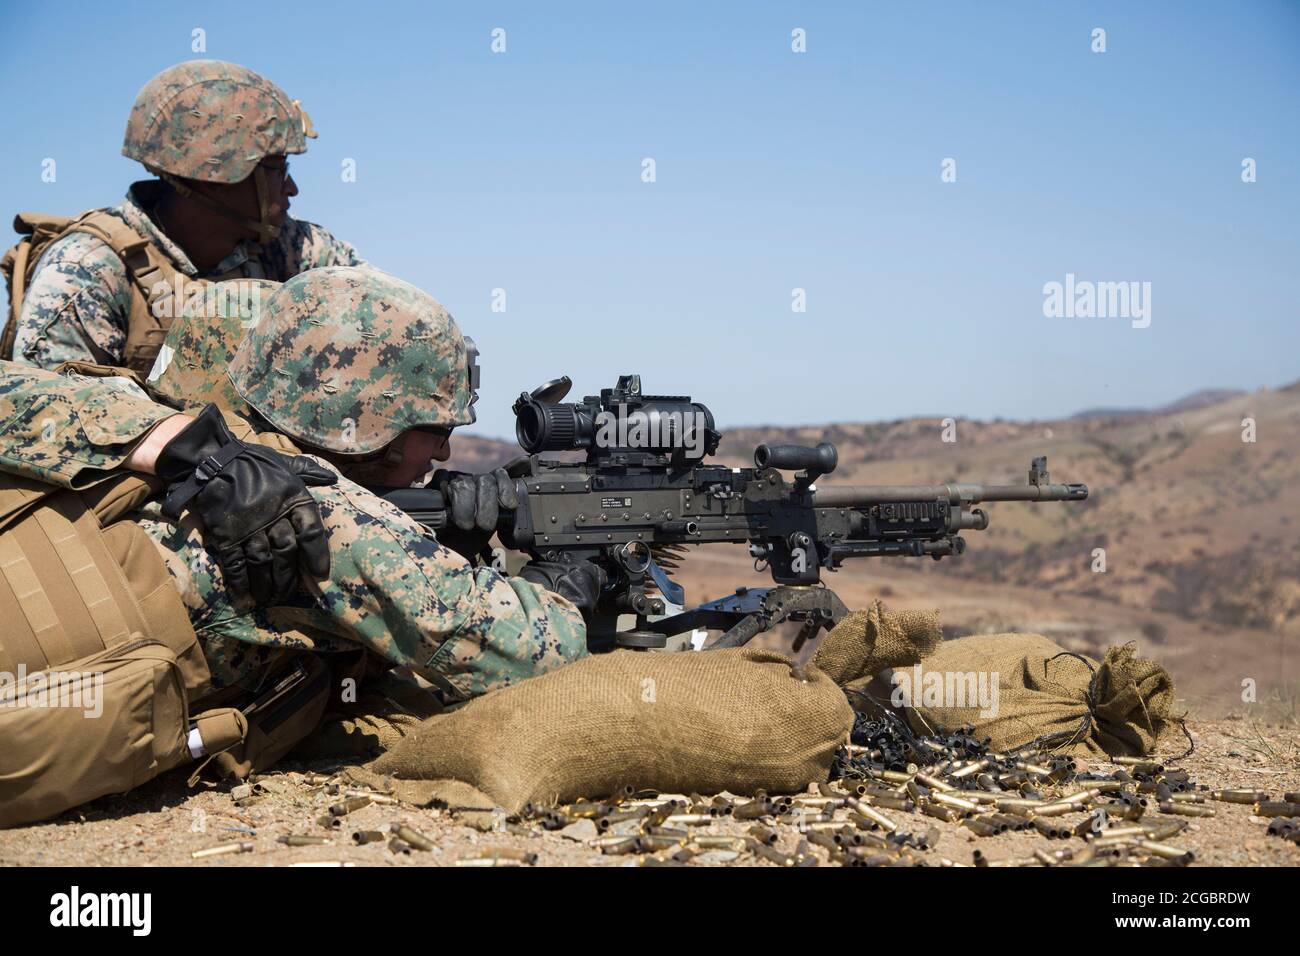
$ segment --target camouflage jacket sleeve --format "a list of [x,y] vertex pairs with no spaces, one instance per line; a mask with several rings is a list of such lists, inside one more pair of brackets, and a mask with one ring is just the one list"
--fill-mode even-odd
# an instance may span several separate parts
[[0,362],[0,470],[65,487],[80,488],[96,483],[122,464],[138,440],[160,421],[178,413],[174,409],[151,401],[132,383],[113,378],[97,378],[76,374],[63,375],[10,362]]
[[272,272],[283,281],[310,269],[331,266],[363,266],[367,264],[357,253],[353,246],[332,236],[326,229],[318,225],[289,217],[282,224],[279,241],[267,251],[278,261],[273,264]]
[[214,686],[244,681],[248,664],[259,659],[249,644],[328,652],[362,646],[395,665],[407,665],[440,688],[446,701],[463,700],[546,672],[587,655],[585,629],[580,613],[566,600],[518,578],[507,578],[492,570],[473,568],[458,554],[439,544],[434,535],[407,515],[344,478],[333,487],[313,488],[330,541],[331,569],[329,581],[316,583],[292,605],[238,614],[226,596],[219,569],[189,518],[174,526],[158,517],[153,504],[139,522],[159,544],[187,605],[213,671]]
[[122,261],[104,241],[84,233],[73,233],[52,244],[41,258],[26,294],[16,330],[14,361],[52,369],[66,361],[84,361],[109,365],[120,364],[133,292]]

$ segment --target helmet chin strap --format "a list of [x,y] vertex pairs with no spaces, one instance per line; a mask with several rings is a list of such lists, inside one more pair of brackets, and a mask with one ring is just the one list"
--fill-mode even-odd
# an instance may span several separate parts
[[384,485],[387,475],[403,461],[405,440],[407,433],[403,432],[381,451],[365,457],[339,460],[336,456],[333,460],[341,472],[350,480],[362,485]]
[[259,165],[252,170],[259,207],[259,220],[250,219],[230,206],[195,190],[179,178],[163,171],[153,170],[180,195],[256,233],[259,244],[268,244],[279,236],[279,226],[273,224],[269,218],[270,193],[264,169]]

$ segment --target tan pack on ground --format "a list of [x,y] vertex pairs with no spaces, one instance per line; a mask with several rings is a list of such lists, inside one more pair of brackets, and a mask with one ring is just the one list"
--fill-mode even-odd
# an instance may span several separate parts
[[[1140,756],[1151,752],[1159,738],[1177,723],[1173,682],[1167,671],[1155,662],[1136,658],[1134,644],[1110,647],[1101,662],[1068,652],[1041,634],[1007,633],[969,636],[945,642],[921,662],[923,688],[913,688],[913,705],[905,710],[909,725],[920,734],[951,730],[972,724],[978,737],[990,737],[993,751],[1006,751],[1046,736],[1046,746],[1081,755]],[[981,715],[979,706],[954,706],[956,699],[927,703],[923,697],[925,674],[933,674],[970,694],[971,680],[965,675],[985,674],[986,684],[997,676],[996,713]]]
[[[75,232],[87,233],[106,243],[123,262],[133,290],[123,362],[126,367],[143,374],[148,372],[164,342],[173,316],[181,305],[164,303],[174,292],[179,272],[169,258],[151,242],[106,210],[96,209],[71,217],[34,213],[19,213],[14,219],[14,230],[24,237],[5,253],[0,263],[8,287],[9,307],[3,333],[0,337],[0,358],[12,360],[18,320],[26,292],[41,256],[54,241]],[[204,281],[181,276],[185,283]]]
[[452,712],[430,718],[368,767],[373,773],[406,779],[457,780],[472,786],[512,813],[529,804],[608,796],[625,785],[668,792],[795,792],[826,778],[837,747],[848,739],[854,715],[837,684],[814,666],[798,667],[782,654],[746,648],[662,654],[617,651],[592,657],[468,703]]
[[[153,541],[130,521],[101,526],[100,514],[108,518],[133,510],[152,491],[145,479],[129,475],[78,493],[8,475],[0,475],[0,747],[0,827],[42,820],[98,796],[125,791],[190,758],[186,740],[190,725],[189,702],[205,690],[210,676],[186,610]],[[228,710],[205,714],[202,729],[208,747],[223,748],[238,742],[247,730],[241,715]]]

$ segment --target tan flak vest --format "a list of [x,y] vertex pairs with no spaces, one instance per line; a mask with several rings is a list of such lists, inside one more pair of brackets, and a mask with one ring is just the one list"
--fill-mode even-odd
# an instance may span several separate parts
[[12,360],[18,321],[26,292],[41,256],[53,242],[75,232],[87,233],[106,243],[121,260],[132,286],[132,298],[122,362],[124,366],[143,375],[149,371],[164,342],[173,317],[183,303],[164,305],[163,300],[173,295],[179,275],[183,283],[208,282],[184,275],[156,245],[105,209],[86,211],[75,218],[37,213],[20,213],[15,217],[14,228],[23,238],[0,259],[0,270],[4,273],[9,291],[9,311],[0,344],[0,358]]

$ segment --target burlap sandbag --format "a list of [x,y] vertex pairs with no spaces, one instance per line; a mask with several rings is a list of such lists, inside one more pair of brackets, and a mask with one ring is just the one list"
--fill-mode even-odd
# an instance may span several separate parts
[[963,707],[927,704],[923,697],[924,685],[913,690],[912,705],[905,710],[909,725],[918,733],[948,732],[964,725],[974,725],[976,737],[989,737],[992,750],[1007,751],[1044,737],[1046,747],[1080,755],[1141,756],[1151,752],[1159,738],[1175,724],[1173,681],[1161,665],[1135,657],[1135,645],[1112,646],[1100,662],[1067,652],[1043,635],[1019,633],[968,636],[943,643],[920,663],[922,674],[955,675],[983,672],[998,682],[997,706],[995,714],[981,717],[979,706]]
[[878,599],[869,608],[852,612],[842,619],[823,639],[812,662],[840,685],[852,685],[861,682],[886,669],[915,664],[939,645],[942,639],[938,610],[887,611]]
[[534,804],[607,796],[625,785],[668,792],[794,792],[826,777],[837,747],[847,740],[854,714],[836,684],[816,667],[797,668],[782,654],[745,648],[662,654],[621,651],[598,655],[473,701],[449,713],[432,717],[367,768],[375,773],[404,779],[457,780],[473,785],[511,813]]

